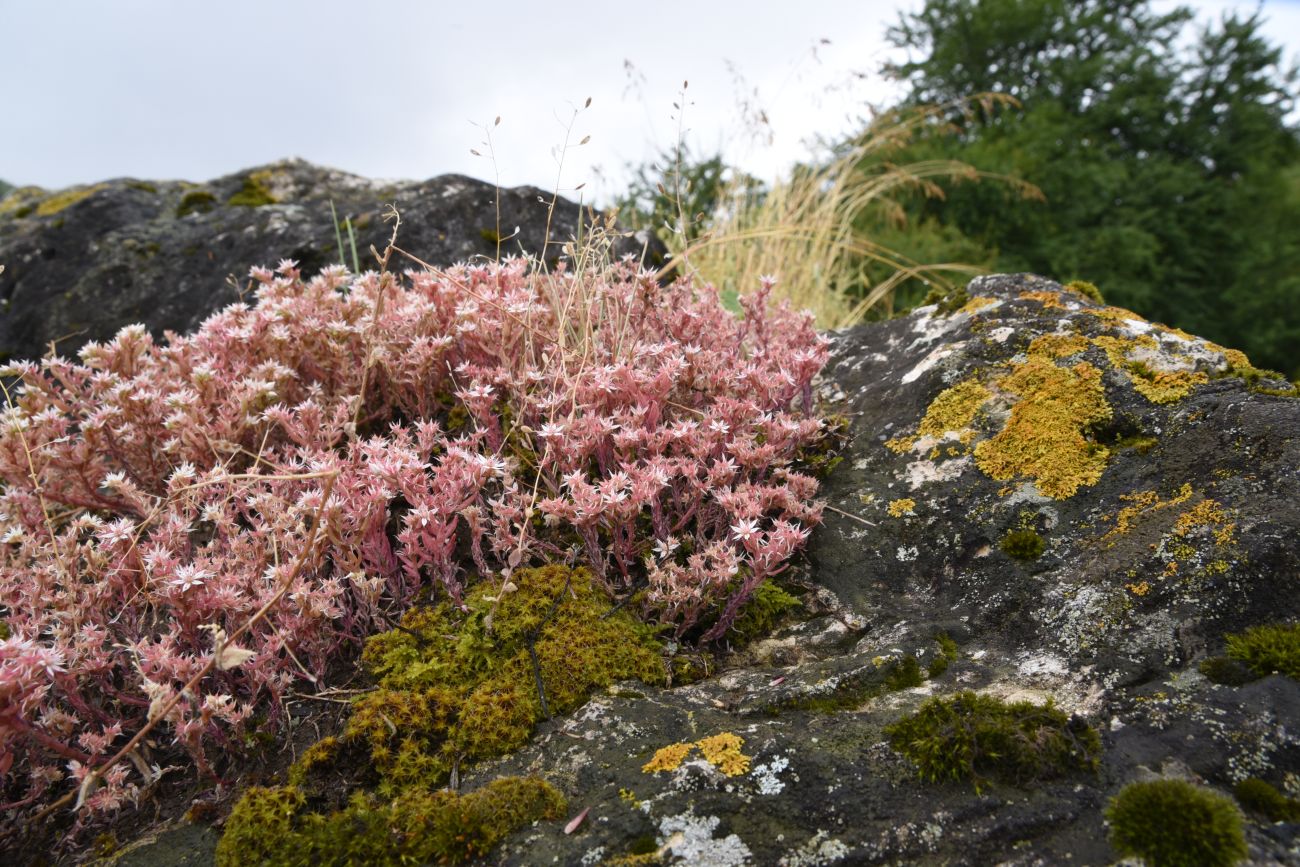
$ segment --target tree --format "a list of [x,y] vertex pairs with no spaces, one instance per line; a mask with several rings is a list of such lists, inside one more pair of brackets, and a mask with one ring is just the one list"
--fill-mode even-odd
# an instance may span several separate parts
[[1017,98],[1021,108],[954,117],[954,130],[917,145],[925,155],[960,159],[987,171],[1013,174],[1040,186],[1048,202],[1035,204],[994,185],[950,186],[944,200],[916,201],[912,207],[922,219],[937,220],[996,253],[998,269],[1034,271],[1062,279],[1081,277],[1099,284],[1110,300],[1247,351],[1257,363],[1297,371],[1300,342],[1300,284],[1300,196],[1295,192],[1300,141],[1286,120],[1295,100],[1295,73],[1281,68],[1280,51],[1263,37],[1261,16],[1230,16],[1196,34],[1191,52],[1176,47],[1192,16],[1185,8],[1158,15],[1145,0],[929,0],[919,13],[905,14],[887,36],[907,56],[888,70],[909,85],[909,103],[945,103],[982,91],[1003,91]]

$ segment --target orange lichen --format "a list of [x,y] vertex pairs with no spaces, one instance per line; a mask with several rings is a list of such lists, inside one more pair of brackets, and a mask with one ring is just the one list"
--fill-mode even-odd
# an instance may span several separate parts
[[958,312],[972,314],[997,303],[996,299],[988,296],[976,296],[968,301]]
[[1121,509],[1116,516],[1116,525],[1101,538],[1102,542],[1112,546],[1117,538],[1130,532],[1138,517],[1184,503],[1192,497],[1192,489],[1190,484],[1184,484],[1177,495],[1167,500],[1162,500],[1156,491],[1141,491],[1131,494],[1121,495],[1121,499],[1131,504]]
[[1026,291],[1019,294],[1018,298],[1022,300],[1030,300],[1037,301],[1045,307],[1061,309],[1068,309],[1064,303],[1062,303],[1060,293],[1052,291],[1038,290],[1040,291]]
[[907,436],[894,438],[889,440],[884,443],[885,447],[898,454],[903,454],[912,450],[918,440],[918,436]]
[[1028,354],[1040,356],[1054,360],[1077,354],[1087,349],[1090,344],[1089,340],[1082,335],[1075,333],[1053,333],[1041,335],[1034,339],[1028,348]]
[[975,456],[978,467],[992,478],[1003,481],[1023,476],[1032,479],[1043,494],[1057,499],[1069,498],[1082,486],[1093,485],[1103,473],[1109,450],[1084,436],[1087,427],[1110,418],[1113,411],[1105,399],[1100,370],[1085,361],[1064,369],[1041,357],[1031,357],[998,382],[1000,388],[1018,397],[1003,431],[976,446]]
[[1123,308],[1108,306],[1097,309],[1090,309],[1085,312],[1101,320],[1115,324],[1122,324],[1129,321],[1146,322],[1144,318],[1133,312]]
[[744,743],[743,739],[733,733],[722,733],[695,742],[706,760],[726,776],[736,776],[746,773],[750,769],[751,758],[740,751]]
[[1185,538],[1198,528],[1209,528],[1218,547],[1226,546],[1235,543],[1235,523],[1231,522],[1227,513],[1217,501],[1210,499],[1205,499],[1179,516],[1175,524],[1174,533],[1181,538]]
[[745,773],[750,769],[751,758],[741,752],[744,742],[742,738],[732,733],[723,732],[692,743],[674,743],[659,749],[648,763],[642,766],[643,773],[652,773],[675,770],[680,767],[692,751],[698,748],[706,761],[726,776],[737,776]]
[[930,405],[918,429],[919,435],[942,436],[945,432],[962,430],[971,424],[980,406],[992,395],[986,386],[974,380],[966,380],[941,392]]
[[903,517],[907,515],[914,514],[914,510],[916,505],[915,500],[911,498],[900,498],[890,502],[887,507],[888,514],[892,517]]
[[646,773],[653,773],[663,771],[672,771],[680,767],[695,745],[688,743],[675,743],[658,749],[652,759],[643,766],[642,770]]

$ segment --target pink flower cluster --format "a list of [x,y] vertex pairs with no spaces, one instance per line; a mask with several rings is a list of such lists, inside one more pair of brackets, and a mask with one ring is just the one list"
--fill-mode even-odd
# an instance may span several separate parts
[[[7,808],[36,803],[97,767],[153,716],[202,769],[212,769],[204,745],[230,745],[253,714],[275,721],[282,698],[303,681],[321,683],[340,648],[386,626],[418,593],[438,591],[458,600],[472,575],[503,583],[523,564],[560,561],[587,565],[616,595],[643,589],[644,610],[687,637],[722,638],[755,586],[783,570],[819,516],[815,481],[791,468],[796,453],[820,436],[822,423],[811,415],[810,382],[828,356],[808,317],[767,305],[768,283],[747,302],[743,318],[725,311],[713,289],[681,281],[666,287],[624,263],[597,276],[539,272],[519,261],[436,272],[351,275],[336,267],[304,281],[293,262],[254,271],[256,305],[235,305],[210,318],[197,333],[156,345],[139,325],[81,351],[79,363],[56,357],[9,367],[21,381],[0,420],[0,785]],[[110,807],[129,796],[134,777],[118,767],[91,797],[90,806]],[[288,592],[231,652],[219,646],[290,580]],[[155,738],[154,752],[130,756],[143,775],[172,748]],[[195,687],[180,691],[216,654],[228,652]]]

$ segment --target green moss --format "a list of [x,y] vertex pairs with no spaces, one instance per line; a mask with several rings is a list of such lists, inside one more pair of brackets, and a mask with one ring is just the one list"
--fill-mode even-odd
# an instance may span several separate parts
[[927,668],[928,675],[932,678],[938,677],[945,673],[952,662],[956,661],[959,656],[958,647],[955,641],[946,633],[942,633],[935,638],[939,649],[937,654],[930,662]]
[[1106,303],[1100,291],[1096,285],[1090,282],[1081,280],[1075,280],[1066,284],[1063,288],[1067,290],[1083,296],[1099,304],[1103,305]]
[[924,681],[924,677],[918,661],[914,655],[907,655],[892,665],[886,681],[886,687],[891,691],[899,691],[920,686]]
[[485,856],[506,835],[535,821],[560,819],[567,807],[561,794],[549,784],[536,778],[499,778],[478,791],[462,794],[441,790],[410,789],[390,800],[356,793],[346,808],[327,815],[307,811],[308,798],[296,787],[251,788],[234,808],[215,854],[218,867],[252,864],[298,865],[335,864],[399,865],[461,862]]
[[106,184],[98,184],[92,186],[61,191],[45,198],[36,205],[34,212],[36,216],[47,217],[55,215],[106,188]]
[[636,678],[648,683],[664,683],[668,679],[654,632],[623,611],[607,617],[610,603],[585,571],[553,567],[520,571],[513,579],[519,589],[495,601],[495,585],[485,581],[467,596],[465,612],[450,603],[408,611],[401,628],[374,637],[367,644],[362,659],[381,687],[357,701],[344,737],[365,741],[384,780],[381,791],[390,791],[416,781],[443,780],[457,762],[498,756],[525,744],[536,723],[549,714],[567,712],[585,701],[592,691],[622,679]]
[[227,200],[229,206],[259,207],[276,203],[277,199],[272,195],[269,185],[272,173],[264,171],[250,173],[243,181],[242,188]]
[[1132,450],[1141,455],[1147,454],[1159,441],[1154,437],[1137,434],[1129,436],[1122,437],[1114,442],[1110,447],[1115,451]]
[[1100,739],[1097,731],[1078,718],[1068,717],[1050,702],[1043,707],[1027,702],[1007,703],[990,696],[965,691],[951,697],[930,699],[914,713],[885,728],[892,746],[916,763],[923,778],[933,782],[968,779],[980,790],[988,779],[1021,785],[1033,781],[1061,776],[1074,770],[1095,770],[1100,752]]
[[742,608],[734,623],[731,632],[743,643],[771,633],[779,622],[788,614],[801,606],[800,600],[771,581],[766,581],[758,586]]
[[708,677],[713,671],[713,664],[710,658],[702,654],[693,652],[679,652],[670,659],[669,665],[671,673],[671,680],[674,685],[682,685],[698,682]]
[[149,193],[157,193],[158,189],[156,185],[150,182],[142,181],[130,181],[126,184],[128,188]]
[[1110,828],[1110,843],[1120,855],[1140,857],[1150,867],[1230,867],[1249,856],[1240,814],[1230,799],[1182,780],[1164,779],[1130,784],[1112,799],[1105,812]]
[[0,202],[0,217],[24,218],[34,212],[39,201],[46,195],[46,191],[42,188],[34,186],[25,186],[11,190]]
[[[554,566],[516,571],[505,594],[497,583],[484,581],[467,592],[463,609],[449,602],[408,610],[399,628],[370,638],[363,652],[363,662],[379,686],[356,701],[342,736],[315,744],[290,770],[287,788],[251,790],[239,804],[248,820],[235,823],[239,842],[223,843],[233,865],[236,852],[299,852],[265,836],[306,835],[303,852],[324,839],[320,852],[348,852],[354,863],[395,863],[402,859],[452,861],[482,853],[497,837],[475,836],[483,823],[472,800],[445,804],[427,791],[447,781],[455,769],[522,747],[540,719],[577,708],[595,690],[627,678],[662,685],[668,676],[654,631],[622,609],[611,614],[611,602],[586,571]],[[333,812],[311,799],[336,795],[341,783],[326,773],[342,755],[354,759],[378,776],[375,792],[355,791],[348,808]],[[460,848],[426,850],[414,841],[381,843],[378,829],[417,827],[420,835],[436,840],[448,837],[440,828],[448,823],[469,822],[454,835]],[[489,817],[503,810],[492,806]]]
[[489,228],[483,228],[479,230],[480,236],[483,240],[492,245],[498,245],[501,241],[501,236],[495,229]]
[[181,198],[176,209],[176,217],[181,218],[193,213],[208,213],[217,205],[217,200],[214,194],[207,190],[198,189],[186,192]]
[[1285,822],[1300,823],[1300,800],[1288,797],[1264,780],[1256,778],[1249,778],[1238,783],[1234,788],[1233,793],[1239,804],[1251,813],[1261,816],[1271,822]]
[[828,478],[831,473],[843,460],[839,452],[847,442],[850,423],[850,419],[842,414],[833,414],[826,418],[821,435],[813,442],[802,447],[796,455],[796,460],[806,468],[808,473],[819,479]]
[[1274,673],[1279,673],[1295,679],[1300,679],[1300,623],[1263,625],[1250,628],[1243,633],[1226,636],[1227,656],[1245,664],[1257,675],[1261,677]]
[[935,314],[943,316],[950,315],[960,310],[969,302],[970,298],[965,287],[942,289],[936,287],[930,290],[922,301],[922,306],[936,304],[938,308]]
[[1258,679],[1257,675],[1246,665],[1240,661],[1226,657],[1221,656],[1207,658],[1199,664],[1198,669],[1206,678],[1215,683],[1230,686],[1240,686]]
[[337,737],[330,736],[323,739],[310,747],[291,767],[288,773],[289,786],[298,787],[304,786],[314,771],[328,766],[334,762],[339,751],[340,741]]
[[1011,530],[1004,536],[1000,543],[1001,550],[1009,556],[1015,559],[1025,561],[1032,561],[1041,556],[1045,549],[1045,543],[1042,537],[1036,532],[1030,529]]

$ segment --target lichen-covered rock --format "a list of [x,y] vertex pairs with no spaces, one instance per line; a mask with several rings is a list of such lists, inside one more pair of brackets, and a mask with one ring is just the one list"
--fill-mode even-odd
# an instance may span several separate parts
[[[1108,804],[1130,783],[1174,777],[1229,797],[1246,780],[1263,780],[1284,806],[1300,796],[1300,683],[1285,674],[1300,654],[1294,629],[1255,630],[1300,619],[1300,404],[1291,385],[1254,368],[1238,353],[1137,318],[1038,277],[998,276],[973,281],[962,304],[923,307],[906,317],[834,336],[834,360],[821,385],[823,398],[847,417],[847,444],[823,491],[830,507],[810,545],[807,567],[787,589],[803,585],[802,606],[773,632],[726,656],[718,674],[685,686],[615,683],[576,709],[542,722],[523,749],[469,767],[458,782],[471,793],[500,778],[541,778],[563,793],[572,823],[542,822],[514,831],[483,860],[495,864],[664,864],[729,865],[910,864],[1107,865],[1119,860],[1105,827]],[[1299,824],[1272,820],[1252,800],[1241,812],[1251,864],[1300,864]],[[977,753],[1031,750],[1008,764]],[[961,729],[977,711],[981,727]]]
[[[636,852],[654,852],[662,863],[761,864],[1110,864],[1119,858],[1108,843],[1103,811],[1125,783],[1165,776],[1183,778],[1226,794],[1246,779],[1263,778],[1291,798],[1300,793],[1300,682],[1246,668],[1246,685],[1219,685],[1200,673],[1199,663],[1225,653],[1226,639],[1256,625],[1300,619],[1300,403],[1289,383],[1252,368],[1244,356],[1028,276],[998,276],[972,282],[965,307],[944,315],[934,306],[837,336],[823,391],[849,418],[848,445],[823,490],[831,507],[809,550],[809,580],[820,589],[808,620],[748,647],[714,680],[633,699],[605,696],[549,728],[530,746],[491,773],[537,773],[559,782],[574,810],[591,808],[583,832],[568,837],[536,830],[508,843],[499,858],[508,863],[636,863]],[[932,696],[953,697],[967,690],[1008,702],[1048,703],[1099,731],[1102,751],[1097,772],[1067,768],[1035,783],[927,783],[890,741],[887,729]],[[1245,823],[1253,863],[1300,863],[1299,825],[1255,819]],[[685,746],[726,731],[741,739],[749,770],[731,777]],[[918,686],[896,675],[909,657],[933,673]],[[957,642],[957,659],[945,664],[942,635]]]
[[[551,215],[552,194],[529,186],[498,191],[491,184],[459,175],[445,175],[421,182],[372,180],[294,160],[243,171],[202,184],[122,179],[52,193],[33,187],[17,188],[0,203],[0,357],[26,358],[43,356],[52,340],[63,355],[72,355],[85,341],[109,339],[124,325],[146,321],[157,337],[167,330],[186,332],[246,292],[248,268],[292,258],[307,275],[340,260],[353,267],[353,245],[346,232],[336,233],[336,222],[347,218],[355,228],[355,249],[361,269],[375,267],[371,244],[382,251],[392,231],[381,215],[391,203],[404,219],[398,246],[432,265],[445,266],[475,257],[544,252],[548,261],[560,255],[560,245],[577,232],[580,212],[577,204],[560,198]],[[662,265],[663,244],[646,236],[621,240],[616,253],[647,254],[647,261]],[[418,267],[399,256],[393,267]]]

